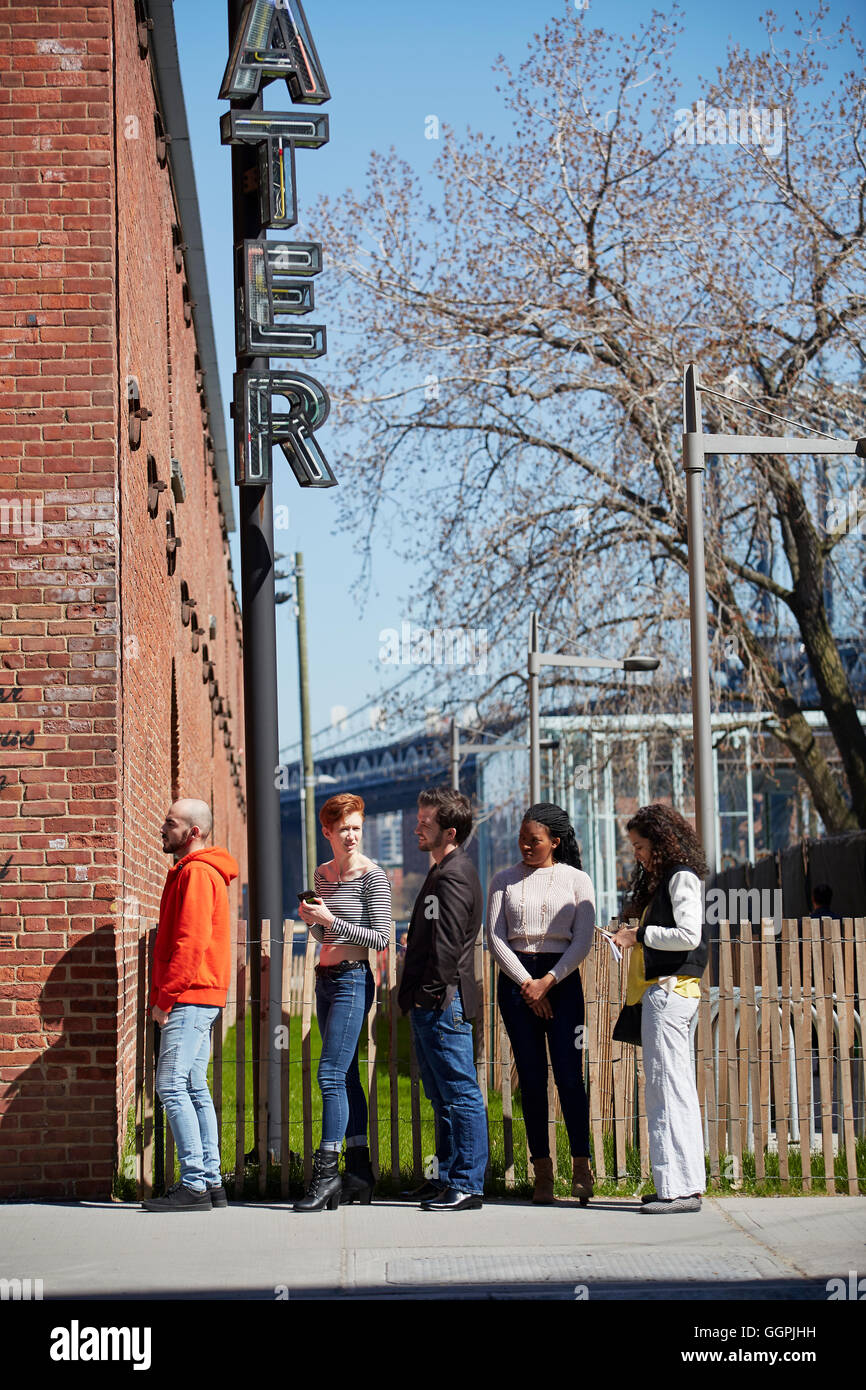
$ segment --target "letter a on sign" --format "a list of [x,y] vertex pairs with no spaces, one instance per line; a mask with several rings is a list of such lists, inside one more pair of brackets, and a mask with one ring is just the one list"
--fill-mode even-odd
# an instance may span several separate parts
[[294,102],[318,104],[329,100],[330,94],[300,0],[249,0],[244,9],[219,94],[222,99],[240,100],[258,95],[262,84],[281,78],[285,79]]

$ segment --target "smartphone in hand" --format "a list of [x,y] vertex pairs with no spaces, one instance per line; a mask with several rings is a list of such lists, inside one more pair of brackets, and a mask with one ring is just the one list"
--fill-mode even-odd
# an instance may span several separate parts
[[312,903],[320,901],[319,896],[314,890],[306,890],[303,892],[298,894],[298,901],[301,902]]

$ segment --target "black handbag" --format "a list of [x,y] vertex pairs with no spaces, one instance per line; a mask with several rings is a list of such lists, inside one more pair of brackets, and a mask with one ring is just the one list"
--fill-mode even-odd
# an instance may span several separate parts
[[613,1040],[637,1046],[641,1046],[641,1014],[642,1000],[636,1004],[630,1005],[624,1004],[614,1027],[612,1035]]

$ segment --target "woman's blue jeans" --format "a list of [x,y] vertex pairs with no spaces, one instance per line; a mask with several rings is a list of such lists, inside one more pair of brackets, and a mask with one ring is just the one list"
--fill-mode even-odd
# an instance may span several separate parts
[[[573,1156],[588,1157],[590,1153],[588,1102],[583,1080],[583,1048],[584,1000],[579,970],[575,969],[546,995],[554,1015],[549,1021],[536,1015],[522,998],[519,985],[500,970],[497,1001],[510,1040],[519,1079],[524,1120],[531,1158],[550,1157],[547,1091],[548,1071],[547,1048]],[[533,979],[541,979],[559,958],[558,953],[518,953],[518,958]]]
[[366,1136],[368,1117],[367,1101],[359,1077],[358,1053],[361,1030],[375,996],[375,985],[369,965],[365,962],[363,968],[349,970],[336,977],[318,973],[316,980],[316,1010],[322,1041],[322,1047],[317,1076],[323,1100],[322,1146],[341,1147],[344,1136],[355,1137]]
[[154,1084],[172,1131],[180,1166],[181,1182],[198,1193],[220,1184],[221,1178],[217,1121],[212,1099],[207,1084],[207,1069],[210,1053],[212,1027],[220,1012],[219,1007],[188,1004],[175,1004],[169,1014],[167,1022],[160,1026],[159,1056]]

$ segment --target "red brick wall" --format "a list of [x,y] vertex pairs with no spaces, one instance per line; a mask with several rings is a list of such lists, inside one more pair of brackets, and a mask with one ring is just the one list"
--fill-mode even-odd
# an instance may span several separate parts
[[[133,0],[86,6],[0,3],[0,443],[0,502],[42,502],[42,537],[24,534],[25,513],[0,514],[0,708],[0,782],[0,1023],[0,1194],[107,1195],[138,1086],[137,1062],[143,1030],[143,950],[155,923],[166,868],[158,830],[171,799],[171,674],[174,661],[179,717],[179,792],[213,804],[215,839],[234,853],[246,878],[244,811],[202,676],[202,647],[207,644],[220,691],[231,703],[230,737],[236,755],[243,721],[239,620],[195,380],[195,326],[183,321],[184,270],[174,270],[172,167],[156,163],[151,59],[139,57]],[[187,488],[183,504],[163,490],[156,519],[147,511],[147,454],[168,483],[172,456],[180,460]],[[142,423],[140,449],[129,448],[126,392],[128,376],[136,376],[150,419]],[[196,655],[181,616],[180,581],[188,584],[200,628],[216,617],[216,640],[206,631]],[[165,517],[171,508],[180,542],[173,576],[168,575]],[[234,916],[240,907],[237,883],[229,896]]]

